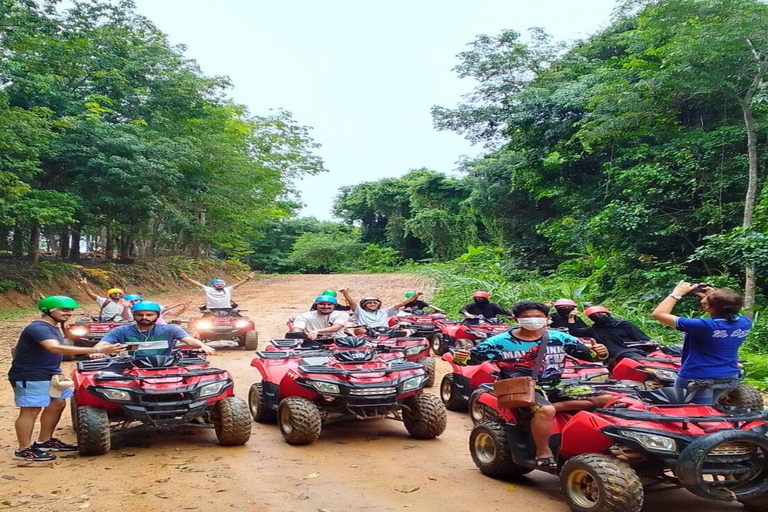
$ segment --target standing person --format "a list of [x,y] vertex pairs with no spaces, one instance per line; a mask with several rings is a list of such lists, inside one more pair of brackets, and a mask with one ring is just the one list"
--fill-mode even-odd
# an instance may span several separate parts
[[190,279],[185,273],[181,273],[180,277],[185,281],[200,288],[205,294],[206,298],[205,308],[210,310],[219,309],[233,309],[232,295],[235,290],[253,278],[255,274],[252,271],[247,277],[231,286],[227,286],[224,280],[217,278],[212,279],[209,287],[197,281]]
[[306,333],[308,339],[315,340],[320,334],[330,334],[335,337],[341,337],[346,336],[344,328],[349,319],[349,315],[342,311],[335,311],[334,307],[337,301],[334,296],[323,295],[316,298],[314,302],[316,306],[316,310],[304,312],[293,319],[293,332],[302,332]]
[[459,313],[463,315],[467,319],[476,319],[482,316],[487,319],[496,318],[497,315],[512,316],[511,312],[505,309],[498,304],[489,301],[489,293],[486,291],[477,291],[472,294],[473,302],[465,305],[460,309]]
[[410,302],[406,303],[403,307],[404,311],[411,312],[416,310],[420,310],[422,311],[428,308],[430,308],[438,313],[444,313],[443,310],[427,302],[418,298],[424,295],[420,292],[409,291],[404,294],[405,299],[410,299]]
[[570,329],[582,329],[587,328],[586,323],[578,316],[577,303],[571,299],[561,298],[554,302],[555,313],[550,314],[551,323],[549,328],[554,329],[565,329],[570,331]]
[[[355,314],[358,324],[367,327],[389,327],[388,323],[388,319],[396,314],[398,310],[414,300],[413,297],[406,298],[396,305],[383,309],[381,300],[375,297],[365,297],[360,300],[359,305],[355,310]],[[349,293],[347,287],[340,290],[349,304],[356,303]],[[420,292],[413,295],[417,300],[421,294]]]
[[158,324],[157,321],[160,315],[161,309],[160,305],[151,301],[142,301],[133,305],[131,309],[135,323],[110,330],[95,347],[104,350],[116,344],[125,345],[129,344],[138,346],[135,352],[135,357],[142,357],[156,355],[171,356],[177,339],[188,346],[197,348],[209,355],[215,354],[215,349],[206,345],[201,341],[191,336],[177,325],[171,324]]
[[[72,390],[61,377],[62,355],[78,355],[100,353],[116,353],[125,349],[124,345],[115,345],[106,349],[91,347],[72,347],[63,345],[64,337],[59,325],[67,321],[78,306],[74,299],[64,296],[49,296],[40,300],[37,306],[42,316],[24,328],[13,351],[13,357],[8,377],[14,392],[16,406],[20,408],[15,427],[19,448],[14,452],[13,459],[29,461],[48,461],[56,458],[48,452],[59,451],[75,451],[77,447],[54,438],[53,434],[66,404],[66,399],[72,397]],[[40,418],[40,429],[38,440],[33,443],[32,436],[38,415]]]
[[96,301],[100,308],[99,313],[97,317],[99,321],[130,321],[129,310],[130,306],[128,302],[124,300],[124,293],[122,289],[118,288],[112,288],[107,291],[107,297],[102,297],[93,292],[86,278],[82,278],[79,282],[80,287],[92,300]]
[[[656,307],[651,316],[660,322],[684,333],[684,341],[681,366],[675,384],[680,396],[686,396],[690,391],[689,400],[695,404],[716,404],[721,395],[738,386],[739,378],[738,351],[750,331],[752,324],[750,319],[739,314],[743,304],[743,298],[731,289],[713,289],[706,287],[700,302],[701,308],[704,312],[709,314],[710,318],[686,318],[673,315],[672,311],[676,303],[688,293],[695,292],[701,285],[680,281],[666,298]],[[696,385],[696,389],[688,390],[691,384]]]

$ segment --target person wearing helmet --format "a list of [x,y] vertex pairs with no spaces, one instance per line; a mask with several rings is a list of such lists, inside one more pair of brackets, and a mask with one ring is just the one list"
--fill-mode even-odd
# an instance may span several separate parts
[[[73,347],[63,345],[64,339],[60,326],[67,322],[78,305],[74,299],[64,296],[50,296],[39,300],[38,309],[43,315],[23,329],[14,348],[8,378],[14,391],[15,403],[20,409],[15,425],[19,448],[13,454],[14,459],[28,461],[48,461],[56,458],[49,452],[60,451],[73,451],[78,448],[52,437],[65,406],[66,400],[72,396],[71,383],[61,378],[62,355],[82,355],[102,352],[115,353],[124,349],[124,345],[116,345],[106,350],[94,347]],[[40,430],[38,440],[33,443],[32,436],[38,415],[40,418]]]
[[107,291],[107,297],[102,297],[93,292],[86,278],[82,278],[79,282],[80,287],[92,300],[96,301],[100,308],[100,310],[96,320],[101,321],[130,321],[130,316],[129,312],[130,304],[125,300],[123,290],[119,288],[112,288]]
[[608,363],[613,363],[624,357],[638,357],[646,355],[646,351],[638,348],[629,347],[627,343],[652,343],[651,338],[632,322],[613,317],[609,309],[600,305],[595,305],[585,309],[584,313],[593,323],[592,327],[576,328],[570,328],[569,333],[574,336],[582,338],[593,338],[599,343],[607,347],[610,355]]
[[[341,304],[337,302],[334,306],[334,311],[349,311],[353,308],[346,304]],[[328,289],[321,292],[318,296],[330,296],[338,299],[337,296],[337,292],[333,290]],[[310,311],[314,311],[317,309],[317,305],[314,301],[310,308]]]
[[230,310],[234,308],[232,297],[234,291],[254,277],[254,272],[250,272],[246,278],[228,287],[223,279],[215,278],[211,280],[208,286],[189,278],[184,272],[179,275],[183,280],[201,289],[205,294],[206,298],[205,309],[212,310]]
[[138,294],[128,294],[122,298],[132,306],[136,303],[142,300],[143,300],[142,296]]
[[532,375],[542,344],[546,343],[540,370],[537,378],[534,405],[530,407],[532,414],[530,429],[536,446],[535,464],[540,469],[551,469],[557,467],[549,442],[553,420],[557,411],[572,411],[602,406],[611,401],[614,397],[580,383],[571,383],[561,380],[567,355],[589,361],[604,360],[608,355],[607,347],[599,344],[586,345],[567,333],[547,329],[549,321],[549,307],[539,302],[524,301],[513,305],[514,317],[519,326],[486,339],[471,349],[459,349],[454,354],[454,361],[460,364],[476,365],[489,360],[499,361],[500,379]]
[[337,298],[329,295],[320,295],[314,300],[315,310],[304,312],[295,317],[293,321],[293,332],[304,332],[310,340],[315,340],[320,334],[329,334],[335,337],[345,337],[344,328],[349,319],[349,315],[342,311],[338,311],[334,309],[337,302]]
[[407,312],[420,311],[430,308],[436,312],[440,313],[444,313],[443,310],[418,298],[424,295],[420,292],[409,291],[404,294],[405,299],[410,299],[410,301],[403,306],[403,310]]
[[[369,327],[389,327],[388,321],[390,317],[395,315],[398,310],[414,300],[413,297],[406,298],[396,305],[383,309],[381,300],[375,297],[365,297],[360,300],[359,305],[355,310],[355,315],[358,325]],[[349,304],[355,304],[355,300],[351,296],[347,287],[340,290]],[[419,298],[422,293],[416,293],[414,297]]]
[[489,293],[486,291],[477,291],[472,294],[473,302],[465,305],[458,312],[468,319],[476,319],[480,317],[488,319],[494,318],[498,315],[508,316],[512,316],[511,312],[505,309],[498,304],[489,301]]
[[175,324],[158,324],[157,321],[162,310],[161,306],[155,302],[143,300],[133,305],[131,310],[135,323],[130,325],[122,326],[108,332],[95,347],[105,349],[114,344],[134,346],[134,357],[143,357],[155,355],[171,356],[177,339],[190,347],[198,348],[210,356],[216,351],[192,336]]
[[587,327],[586,323],[578,316],[577,306],[576,302],[570,299],[562,298],[554,302],[555,313],[550,315],[551,323],[549,328],[570,331],[570,329],[582,329]]

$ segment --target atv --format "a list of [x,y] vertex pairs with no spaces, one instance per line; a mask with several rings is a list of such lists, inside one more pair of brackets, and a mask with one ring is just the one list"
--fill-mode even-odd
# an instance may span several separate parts
[[240,315],[240,309],[213,309],[204,311],[204,316],[190,320],[188,325],[191,335],[205,342],[219,340],[231,340],[235,341],[246,350],[256,350],[258,346],[258,334],[255,329],[254,323],[248,318]]
[[432,336],[431,341],[432,350],[436,355],[441,356],[447,352],[449,348],[469,348],[491,336],[507,331],[511,327],[502,319],[486,319],[481,317],[477,319],[469,319],[462,321],[446,321],[437,323],[438,331]]
[[73,346],[86,347],[91,347],[97,344],[110,331],[118,327],[132,324],[133,320],[109,321],[102,321],[95,318],[80,320],[69,325],[65,326],[64,333],[65,339],[71,341]]
[[[623,357],[611,364],[610,369],[612,378],[619,381],[633,381],[641,383],[647,389],[655,389],[674,386],[681,363],[681,353],[678,348],[660,346],[654,343],[633,344],[632,347],[648,352],[646,356],[629,356]],[[756,388],[742,382],[734,389],[724,394],[720,399],[720,405],[731,406],[741,406],[756,409],[762,409],[764,405],[762,394]]]
[[99,455],[107,453],[111,447],[111,433],[125,430],[135,423],[153,427],[168,426],[190,426],[214,428],[221,445],[243,445],[249,440],[251,432],[251,418],[245,401],[234,396],[233,381],[229,373],[220,369],[211,368],[200,352],[178,351],[173,356],[119,357],[81,361],[73,372],[74,394],[70,402],[73,426],[77,436],[79,452],[83,455]]
[[[550,443],[557,462],[556,467],[540,470],[559,475],[566,502],[574,512],[640,512],[645,492],[683,487],[700,497],[718,501],[739,501],[750,511],[765,511],[768,501],[768,413],[742,408],[671,404],[648,404],[635,397],[623,396],[603,407],[590,411],[558,412],[554,418]],[[480,401],[502,415],[479,423],[471,431],[469,446],[472,459],[483,474],[496,478],[518,477],[535,470],[535,448],[530,430],[531,412],[527,409],[499,409],[494,395],[484,392]]]
[[270,423],[276,420],[285,441],[294,445],[312,444],[319,436],[323,425],[350,419],[390,418],[402,421],[411,436],[418,439],[431,439],[440,435],[446,427],[447,419],[445,408],[437,397],[422,391],[428,377],[423,367],[416,363],[399,359],[387,360],[380,358],[374,349],[363,345],[364,340],[350,337],[350,343],[357,346],[340,346],[337,350],[295,351],[261,351],[251,363],[261,374],[263,380],[252,385],[249,392],[249,404],[254,420],[260,423]]
[[423,366],[428,376],[425,387],[433,387],[435,382],[436,362],[430,355],[430,345],[427,339],[419,335],[409,336],[407,331],[383,327],[367,328],[367,334],[363,337],[369,340],[383,357],[387,359],[387,354],[403,358],[409,361],[415,362]]
[[430,339],[439,331],[437,324],[446,320],[446,315],[441,313],[426,313],[422,310],[414,310],[410,312],[403,311],[389,318],[388,323],[390,327],[394,327],[399,326],[413,330],[416,336],[423,337]]

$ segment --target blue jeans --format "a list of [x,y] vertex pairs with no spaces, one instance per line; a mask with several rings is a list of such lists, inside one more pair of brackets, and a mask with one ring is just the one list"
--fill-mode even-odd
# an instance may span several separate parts
[[737,387],[740,381],[738,376],[728,378],[694,379],[687,379],[678,376],[675,381],[675,388],[679,395],[684,398],[684,402],[705,405],[715,405],[722,395]]

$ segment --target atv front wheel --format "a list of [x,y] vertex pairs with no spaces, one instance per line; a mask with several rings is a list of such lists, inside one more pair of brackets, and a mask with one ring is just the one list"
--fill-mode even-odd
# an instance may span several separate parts
[[77,426],[76,430],[78,450],[81,455],[101,455],[107,453],[111,448],[111,440],[108,413],[103,409],[98,407],[88,406],[82,406],[77,408]]
[[251,385],[248,397],[250,412],[255,422],[262,423],[274,423],[276,419],[276,411],[268,408],[264,401],[263,388],[263,384],[260,382]]
[[214,423],[216,435],[219,443],[226,446],[243,445],[250,439],[251,433],[251,416],[247,405],[244,400],[239,398],[230,396],[221,400],[216,403],[217,415],[218,417]]
[[751,409],[762,410],[764,405],[762,394],[754,387],[741,382],[737,387],[722,395],[718,401],[718,405],[727,406],[738,406]]
[[613,457],[600,454],[581,454],[571,458],[564,464],[560,474],[561,485],[566,501],[572,510],[578,512],[640,512],[644,499],[642,483],[636,472],[627,464]]
[[422,365],[427,373],[428,378],[425,384],[425,387],[430,387],[434,386],[435,382],[436,363],[434,359],[430,357],[423,357],[419,359],[418,358],[417,363]]
[[443,376],[440,386],[440,397],[443,403],[448,410],[461,412],[466,411],[467,405],[465,401],[457,394],[453,391],[453,384],[454,376],[451,372]]
[[534,469],[515,464],[510,449],[504,420],[496,419],[482,422],[476,425],[472,430],[469,441],[470,453],[475,464],[482,473],[488,476],[496,478],[504,478],[525,475]]
[[288,444],[297,445],[311,444],[319,437],[321,430],[322,423],[319,409],[313,402],[301,397],[289,397],[281,400],[278,410],[278,425],[285,440]]
[[470,397],[468,407],[471,419],[474,425],[482,422],[488,420],[500,418],[499,413],[493,409],[482,403],[478,402],[478,399],[485,390],[481,388],[474,390]]
[[445,407],[435,395],[425,393],[416,395],[410,397],[404,401],[404,406],[409,408],[403,411],[403,421],[407,430],[411,436],[417,439],[433,439],[443,433],[447,424],[447,415]]
[[432,337],[430,341],[431,348],[435,355],[440,356],[446,353],[447,349],[446,337],[450,337],[451,336],[444,335],[440,332],[436,332]]
[[255,331],[247,331],[242,338],[242,345],[244,349],[250,351],[258,349],[258,333]]

